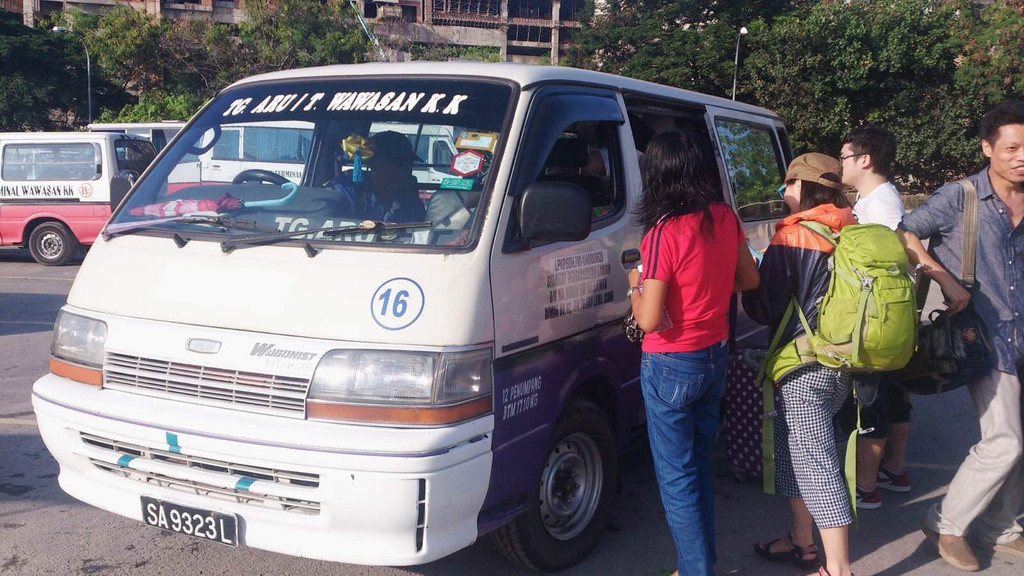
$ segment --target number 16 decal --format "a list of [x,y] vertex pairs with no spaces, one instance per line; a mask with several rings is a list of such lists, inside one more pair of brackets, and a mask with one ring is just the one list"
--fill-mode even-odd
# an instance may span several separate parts
[[401,330],[413,324],[418,318],[423,310],[425,299],[421,287],[413,280],[406,278],[394,278],[381,285],[375,292],[370,303],[371,313],[376,323],[383,328],[389,330]]

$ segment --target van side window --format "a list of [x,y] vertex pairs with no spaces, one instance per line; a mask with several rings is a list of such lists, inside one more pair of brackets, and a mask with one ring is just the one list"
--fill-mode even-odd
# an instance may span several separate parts
[[311,130],[274,127],[246,127],[242,153],[242,159],[249,161],[279,162],[286,163],[305,163],[308,154],[311,137]]
[[215,144],[212,151],[212,160],[242,160],[239,156],[239,147],[240,131],[236,130],[223,130],[222,134]]
[[441,140],[436,140],[433,144],[433,148],[431,162],[438,170],[445,173],[449,173],[448,169],[454,156],[451,146],[448,142]]
[[139,174],[145,171],[154,158],[156,152],[153,145],[149,142],[139,140],[117,139],[114,146],[118,170],[129,170]]
[[158,152],[166,146],[167,142],[167,138],[165,134],[162,130],[152,130],[152,142],[156,151]]
[[716,130],[723,154],[732,190],[734,205],[741,220],[748,221],[779,218],[789,214],[789,210],[776,191],[784,176],[784,169],[781,158],[781,153],[770,128],[729,119],[716,119]]
[[573,183],[584,189],[590,195],[595,222],[615,214],[623,204],[623,193],[618,181],[618,167],[614,161],[619,151],[617,129],[619,124],[612,122],[587,122],[574,123],[566,128],[555,142],[538,176],[538,181],[556,181]]
[[102,167],[100,149],[98,143],[84,143],[42,144],[13,144],[4,146],[1,173],[4,180],[11,181],[72,181],[93,180],[101,176]]

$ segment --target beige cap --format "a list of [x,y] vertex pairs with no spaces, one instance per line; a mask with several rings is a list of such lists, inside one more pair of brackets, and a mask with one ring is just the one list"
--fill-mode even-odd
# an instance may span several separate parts
[[836,158],[820,153],[813,152],[800,155],[790,163],[785,178],[785,183],[796,179],[814,182],[838,190],[843,190],[844,186],[842,182],[842,166]]

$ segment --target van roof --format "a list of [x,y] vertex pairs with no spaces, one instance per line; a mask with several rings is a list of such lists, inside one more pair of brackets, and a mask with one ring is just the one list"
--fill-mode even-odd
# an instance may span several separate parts
[[137,123],[127,122],[101,123],[92,123],[86,126],[88,129],[94,131],[120,130],[129,129],[154,129],[183,128],[185,124],[185,121],[171,120],[165,120],[158,122],[141,122]]
[[114,138],[125,139],[133,139],[147,141],[147,139],[140,136],[130,135],[118,132],[0,132],[0,139],[7,140],[34,141],[47,141],[60,139],[64,141],[79,141],[81,140],[90,141],[98,139],[110,139]]
[[530,65],[513,63],[489,63],[460,61],[448,62],[372,63],[347,65],[336,65],[290,70],[257,75],[236,82],[232,87],[258,82],[325,77],[387,76],[453,76],[480,77],[511,80],[526,88],[536,84],[556,82],[610,86],[625,92],[637,92],[672,100],[680,100],[758,115],[779,118],[777,114],[764,108],[718,97],[611,74],[567,67]]

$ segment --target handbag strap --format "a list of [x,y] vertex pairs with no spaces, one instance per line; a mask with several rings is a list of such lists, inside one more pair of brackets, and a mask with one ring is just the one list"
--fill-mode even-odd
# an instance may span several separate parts
[[966,179],[958,181],[964,192],[963,248],[961,272],[961,281],[967,288],[971,288],[975,283],[977,237],[979,223],[978,210],[978,196],[976,188],[973,183]]
[[[960,279],[962,284],[969,289],[975,284],[977,237],[979,223],[978,208],[978,197],[975,185],[966,178],[957,182],[962,188],[964,192],[964,208],[962,258]],[[927,275],[920,274],[916,294],[919,313],[922,313],[927,298],[931,280]],[[934,256],[934,252],[930,246],[928,252]]]

